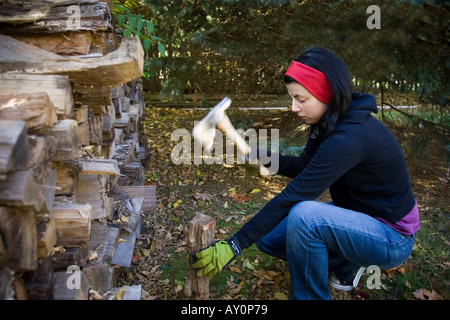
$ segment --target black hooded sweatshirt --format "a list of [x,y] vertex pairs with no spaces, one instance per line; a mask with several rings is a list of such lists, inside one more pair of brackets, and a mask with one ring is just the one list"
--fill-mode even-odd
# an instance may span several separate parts
[[315,200],[328,188],[334,205],[384,219],[391,223],[396,223],[412,210],[416,202],[410,185],[409,176],[404,155],[396,139],[386,126],[372,116],[371,112],[378,113],[376,100],[373,96],[361,93],[353,93],[352,98],[344,117],[338,124],[332,134],[323,139],[311,132],[307,143],[300,157],[294,157],[279,155],[279,174],[293,178],[283,191],[271,200],[235,234],[234,238],[237,239],[242,249],[249,247],[269,232],[286,217],[293,206],[302,201]]

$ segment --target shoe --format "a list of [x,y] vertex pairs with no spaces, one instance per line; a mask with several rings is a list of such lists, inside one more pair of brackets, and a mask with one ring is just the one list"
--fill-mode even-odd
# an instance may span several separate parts
[[357,272],[354,278],[351,282],[338,279],[335,274],[331,274],[329,277],[329,285],[334,288],[340,290],[347,292],[352,290],[357,287],[360,280],[362,276],[366,269],[365,267],[361,267]]

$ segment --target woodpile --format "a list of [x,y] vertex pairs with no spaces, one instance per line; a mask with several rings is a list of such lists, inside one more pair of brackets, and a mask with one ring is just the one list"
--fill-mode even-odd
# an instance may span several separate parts
[[[141,78],[143,68],[144,52],[138,38],[123,38],[117,36],[111,10],[112,0],[80,0],[10,1],[0,0],[0,299],[88,299],[93,296],[111,298],[118,292],[123,299],[140,299],[141,287],[113,288],[115,269],[129,268],[132,260],[135,241],[140,236],[141,216],[154,210],[156,206],[156,187],[145,185],[144,173],[149,161],[149,152],[143,128],[145,114]],[[79,20],[72,21],[74,4]]]

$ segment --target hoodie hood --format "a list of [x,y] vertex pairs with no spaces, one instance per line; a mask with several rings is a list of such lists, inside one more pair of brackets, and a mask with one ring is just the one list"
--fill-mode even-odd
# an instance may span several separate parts
[[344,123],[362,123],[365,119],[370,113],[378,113],[378,108],[376,100],[374,96],[364,93],[352,93],[352,99],[349,104],[343,120]]

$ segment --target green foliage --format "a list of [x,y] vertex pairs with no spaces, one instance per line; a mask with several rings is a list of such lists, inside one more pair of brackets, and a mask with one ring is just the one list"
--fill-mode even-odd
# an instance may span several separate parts
[[[143,14],[135,13],[135,11],[139,11],[142,5],[138,0],[133,0],[119,1],[115,0],[113,4],[113,14],[120,28],[122,28],[122,33],[124,37],[137,36],[141,41],[147,57],[149,57],[151,46],[155,43],[160,56],[165,56],[165,48],[162,43],[163,39],[155,35],[157,30],[155,26],[156,20],[152,18],[146,19]],[[144,65],[144,72],[143,76],[148,79],[152,74],[150,71],[151,69],[146,68],[148,63]]]
[[[315,45],[326,46],[341,56],[351,70],[359,90],[378,90],[380,84],[388,90],[412,93],[427,103],[441,106],[442,111],[448,112],[450,91],[449,31],[450,27],[449,5],[444,1],[420,0],[376,1],[381,11],[381,30],[369,30],[365,24],[370,15],[365,11],[374,1],[362,0],[339,1],[239,0],[145,0],[160,20],[160,36],[169,40],[166,58],[156,58],[163,74],[162,90],[167,93],[181,93],[190,92],[213,93],[221,92],[279,94],[285,94],[282,76],[289,63],[305,48]],[[178,73],[179,65],[184,65],[186,72]],[[177,81],[168,77],[178,77]]]

